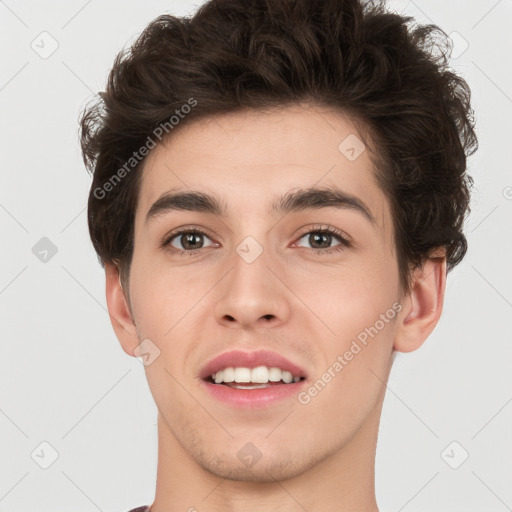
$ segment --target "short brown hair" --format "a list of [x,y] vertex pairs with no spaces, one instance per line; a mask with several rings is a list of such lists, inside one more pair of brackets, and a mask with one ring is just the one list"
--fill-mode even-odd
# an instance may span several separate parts
[[166,136],[172,137],[172,117],[184,112],[184,105],[196,102],[179,121],[180,126],[193,120],[243,109],[259,110],[304,102],[328,107],[351,116],[367,129],[374,146],[376,177],[392,208],[398,262],[402,289],[410,290],[410,269],[421,265],[437,247],[445,247],[448,271],[461,261],[468,249],[462,226],[469,211],[471,180],[466,171],[466,157],[477,149],[469,85],[448,68],[451,39],[436,25],[407,27],[413,18],[386,11],[383,3],[347,0],[209,0],[191,17],[160,16],[151,22],[131,47],[117,54],[105,89],[81,115],[81,141],[84,163],[94,175],[88,202],[89,233],[101,263],[117,262],[123,279],[128,278],[133,251],[134,217],[144,159],[131,162],[133,170],[125,165],[159,128],[167,122]]

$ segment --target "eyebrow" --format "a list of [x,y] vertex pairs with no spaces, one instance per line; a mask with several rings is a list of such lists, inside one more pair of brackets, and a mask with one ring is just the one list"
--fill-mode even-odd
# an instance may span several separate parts
[[[360,199],[355,196],[338,189],[330,187],[311,187],[289,192],[275,200],[271,205],[270,212],[284,215],[294,212],[299,212],[311,209],[318,209],[332,207],[340,209],[351,209],[362,214],[371,224],[376,224],[375,219],[367,205]],[[213,195],[197,191],[177,192],[169,191],[154,202],[148,211],[145,222],[151,219],[172,211],[193,211],[223,217],[227,216],[227,206]]]

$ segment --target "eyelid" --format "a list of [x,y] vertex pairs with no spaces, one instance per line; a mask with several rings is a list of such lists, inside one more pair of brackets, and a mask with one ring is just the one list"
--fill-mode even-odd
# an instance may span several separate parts
[[[324,232],[338,237],[342,243],[343,243],[348,247],[352,247],[353,243],[352,239],[349,235],[342,231],[330,225],[325,225],[317,224],[312,226],[306,226],[301,232],[298,236],[297,240],[308,234],[312,232]],[[315,251],[319,253],[319,250]]]

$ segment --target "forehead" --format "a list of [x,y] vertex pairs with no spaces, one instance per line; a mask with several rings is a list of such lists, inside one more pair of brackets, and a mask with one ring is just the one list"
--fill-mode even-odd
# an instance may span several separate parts
[[143,169],[136,220],[141,223],[154,202],[169,190],[201,191],[221,198],[227,215],[241,215],[248,208],[258,208],[263,215],[271,213],[270,205],[275,203],[277,198],[294,189],[310,187],[334,187],[363,200],[369,207],[376,219],[385,215],[386,199],[374,179],[370,152],[356,126],[347,116],[319,107],[295,106],[261,112],[248,110],[197,120],[184,125],[149,153]]

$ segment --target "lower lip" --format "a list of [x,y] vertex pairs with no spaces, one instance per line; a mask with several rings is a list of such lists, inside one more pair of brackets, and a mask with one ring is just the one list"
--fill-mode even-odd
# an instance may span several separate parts
[[216,399],[232,407],[239,408],[260,408],[269,406],[281,400],[297,395],[306,382],[305,380],[294,383],[276,385],[272,385],[266,388],[244,389],[238,389],[223,385],[215,384],[203,380],[202,383],[209,394]]

